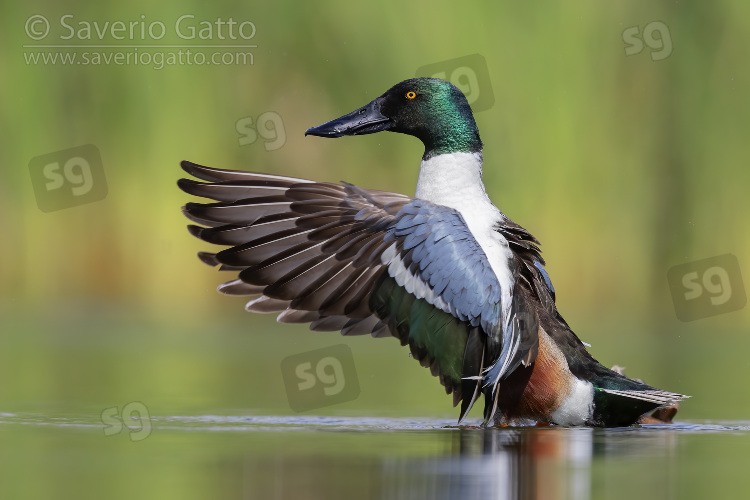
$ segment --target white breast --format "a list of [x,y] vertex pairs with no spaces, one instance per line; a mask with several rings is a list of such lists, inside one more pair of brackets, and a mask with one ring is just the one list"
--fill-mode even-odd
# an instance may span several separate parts
[[465,153],[459,152],[439,155],[422,162],[415,197],[455,209],[461,214],[470,231],[484,252],[501,286],[504,324],[508,322],[514,278],[509,266],[512,254],[507,241],[494,227],[506,218],[492,203],[487,196],[482,180],[482,153]]

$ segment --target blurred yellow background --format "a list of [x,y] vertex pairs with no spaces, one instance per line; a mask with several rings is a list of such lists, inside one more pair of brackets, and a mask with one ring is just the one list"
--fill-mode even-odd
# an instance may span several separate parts
[[[279,368],[285,356],[345,342],[353,351],[361,388],[358,399],[312,412],[407,416],[457,416],[439,384],[392,339],[343,338],[243,312],[243,300],[217,294],[214,287],[230,277],[202,264],[194,254],[209,247],[188,235],[179,207],[191,199],[176,188],[182,159],[221,168],[250,169],[413,194],[422,147],[416,139],[395,133],[334,140],[304,137],[304,130],[357,108],[423,67],[477,54],[484,58],[494,103],[476,115],[485,148],[485,179],[491,199],[510,217],[539,238],[563,315],[602,363],[625,365],[627,373],[661,388],[693,395],[678,415],[683,419],[747,419],[750,411],[745,383],[750,373],[750,307],[684,323],[677,318],[666,273],[674,266],[730,253],[750,281],[750,209],[749,86],[750,6],[737,0],[706,3],[598,2],[532,4],[516,2],[455,3],[348,3],[134,2],[112,4],[28,2],[5,4],[0,33],[0,157],[0,411],[99,412],[110,406],[141,400],[153,415],[185,412],[290,413]],[[46,212],[39,208],[29,168],[34,158],[88,144],[99,149],[107,190],[103,200]],[[129,47],[146,44],[253,44],[251,64],[195,65],[33,63],[32,53],[82,53],[82,49],[25,47],[43,44],[109,44],[90,52],[154,53],[163,49]],[[183,39],[174,30],[176,20],[189,13],[193,22],[222,20],[251,21],[257,30],[251,40]],[[148,27],[157,20],[167,27],[163,39],[116,40],[112,31],[81,40],[80,27],[109,21]],[[41,15],[50,23],[50,34],[41,41],[29,36],[29,18]],[[260,120],[264,127],[254,141],[248,136]],[[71,39],[60,18],[76,29]]]

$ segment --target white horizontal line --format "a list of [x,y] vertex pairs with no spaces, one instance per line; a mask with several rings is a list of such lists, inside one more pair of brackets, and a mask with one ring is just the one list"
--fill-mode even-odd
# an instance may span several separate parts
[[257,45],[82,45],[79,44],[75,45],[23,45],[23,48],[257,48]]

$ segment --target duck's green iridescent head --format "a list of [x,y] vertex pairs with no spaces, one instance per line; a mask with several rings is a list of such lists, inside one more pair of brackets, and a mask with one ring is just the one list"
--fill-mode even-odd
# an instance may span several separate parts
[[441,154],[456,152],[481,152],[482,144],[471,109],[463,93],[454,85],[447,81],[434,78],[414,78],[399,83],[365,106],[322,125],[308,129],[305,134],[326,137],[340,137],[346,135],[361,135],[384,131],[398,132],[414,136],[420,139],[425,146],[425,159]]

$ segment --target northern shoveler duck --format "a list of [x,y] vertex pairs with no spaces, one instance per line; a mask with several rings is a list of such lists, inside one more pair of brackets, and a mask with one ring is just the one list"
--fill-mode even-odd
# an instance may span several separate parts
[[418,77],[399,83],[362,108],[306,131],[306,135],[333,137],[391,131],[418,137],[425,147],[414,197],[350,185],[320,182],[278,175],[208,168],[185,160],[181,167],[192,176],[208,182],[181,179],[178,184],[187,193],[217,201],[205,204],[187,203],[183,214],[201,226],[189,225],[190,233],[207,242],[230,247],[215,253],[199,253],[204,262],[238,273],[238,278],[218,286],[221,293],[252,296],[245,309],[253,312],[278,313],[279,323],[310,323],[311,330],[340,331],[344,335],[370,334],[374,337],[396,337],[453,394],[454,406],[461,402],[459,423],[482,393],[485,399],[484,425],[547,423],[562,425],[625,426],[635,423],[641,415],[687,397],[680,394],[659,390],[610,370],[595,360],[557,311],[554,290],[535,238],[492,204],[482,182],[483,145],[470,107],[461,90],[445,80]]

